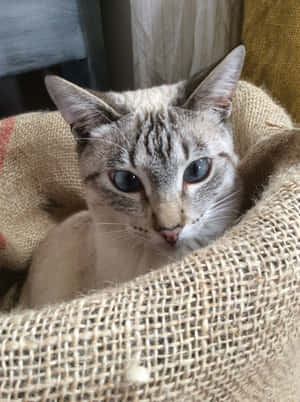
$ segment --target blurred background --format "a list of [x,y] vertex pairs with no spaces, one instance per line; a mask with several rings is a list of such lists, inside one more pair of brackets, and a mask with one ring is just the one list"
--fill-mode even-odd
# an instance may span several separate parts
[[186,0],[13,0],[1,0],[0,9],[0,118],[28,111],[54,108],[45,90],[43,79],[46,74],[55,73],[77,84],[99,90],[122,90],[147,87],[184,79],[216,62],[242,40],[246,46],[247,54],[243,78],[265,87],[299,120],[299,77],[300,48],[299,44],[300,0]]
[[168,0],[27,0],[23,2],[16,0],[1,0],[0,13],[0,118],[27,111],[49,109],[53,107],[44,87],[43,78],[48,73],[55,73],[77,84],[99,90],[123,90],[174,82],[187,77],[215,62],[240,41],[242,14],[242,0],[192,0],[186,1]]

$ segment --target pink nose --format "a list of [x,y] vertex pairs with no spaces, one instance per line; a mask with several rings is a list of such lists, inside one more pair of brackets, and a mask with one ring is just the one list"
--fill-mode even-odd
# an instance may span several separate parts
[[169,244],[173,245],[177,242],[180,231],[181,233],[182,227],[180,226],[176,226],[175,228],[169,229],[164,229],[160,230],[160,233],[165,239]]

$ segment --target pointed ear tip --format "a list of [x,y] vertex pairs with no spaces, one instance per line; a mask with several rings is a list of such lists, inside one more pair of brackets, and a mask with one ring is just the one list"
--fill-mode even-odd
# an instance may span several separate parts
[[53,75],[49,74],[51,75],[46,75],[44,79],[44,80],[45,85],[48,91],[52,86],[52,85],[56,83],[61,80],[60,77],[56,76],[57,75]]
[[235,54],[236,52],[239,56],[244,58],[246,53],[246,50],[244,45],[242,44],[238,45],[233,51],[235,51]]
[[50,97],[52,98],[52,92],[53,76],[51,75],[47,75],[44,79],[44,83],[47,91]]
[[237,46],[227,55],[226,60],[236,66],[242,67],[244,63],[246,53],[245,48],[246,47],[242,44]]

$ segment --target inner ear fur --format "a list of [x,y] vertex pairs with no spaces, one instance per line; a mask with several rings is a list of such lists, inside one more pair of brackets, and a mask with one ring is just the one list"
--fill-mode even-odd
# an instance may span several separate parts
[[224,118],[229,117],[231,113],[233,95],[237,85],[244,62],[245,53],[245,49],[243,45],[240,45],[232,50],[222,61],[218,63],[211,69],[207,70],[192,77],[186,84],[185,99],[181,107],[183,108],[197,111],[204,107],[212,108],[222,114]]
[[110,123],[122,117],[122,114],[113,107],[108,101],[101,98],[101,94],[91,92],[61,78],[57,76],[47,76],[45,79],[45,83],[50,96],[67,123],[71,124],[71,127],[82,126],[92,127],[96,125]]

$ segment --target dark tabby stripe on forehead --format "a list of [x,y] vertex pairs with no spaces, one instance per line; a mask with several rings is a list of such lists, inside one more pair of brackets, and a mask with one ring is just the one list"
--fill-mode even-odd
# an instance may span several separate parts
[[166,109],[165,111],[155,112],[149,112],[143,119],[139,118],[137,121],[137,125],[138,131],[135,139],[136,145],[130,154],[130,160],[133,166],[136,167],[137,161],[137,151],[142,145],[145,152],[149,157],[161,159],[166,161],[171,158],[172,148],[172,138],[171,138],[173,126],[175,124],[176,120],[172,113]]
[[186,142],[183,139],[182,143],[182,147],[184,155],[187,161],[189,159],[190,151],[189,153],[189,148]]

